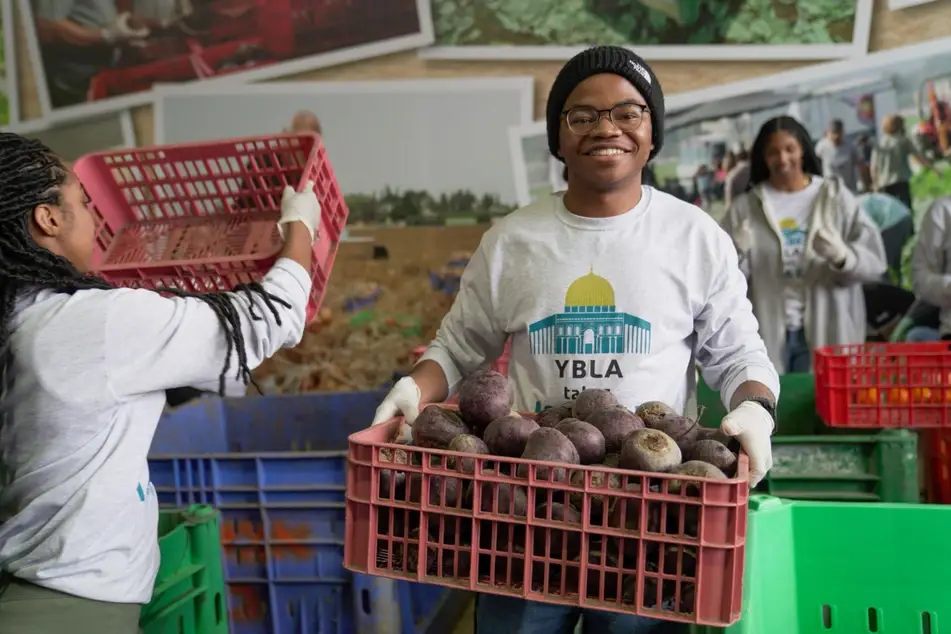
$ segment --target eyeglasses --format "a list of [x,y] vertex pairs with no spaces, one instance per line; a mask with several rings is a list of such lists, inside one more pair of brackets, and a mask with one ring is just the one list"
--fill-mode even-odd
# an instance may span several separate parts
[[563,111],[562,115],[565,120],[569,130],[573,133],[581,136],[590,134],[597,128],[603,116],[607,114],[612,124],[620,130],[631,132],[637,129],[641,124],[645,116],[649,116],[649,110],[646,105],[635,103],[622,103],[611,108],[601,110],[585,106],[580,106]]

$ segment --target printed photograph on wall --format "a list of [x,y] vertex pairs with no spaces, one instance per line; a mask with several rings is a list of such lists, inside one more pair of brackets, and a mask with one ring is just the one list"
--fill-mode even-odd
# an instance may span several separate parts
[[115,111],[149,102],[149,90],[158,83],[258,81],[426,46],[434,40],[428,0],[306,0],[302,3],[289,0],[98,0],[92,3],[75,0],[18,0],[27,18],[29,47],[38,58],[37,82],[44,110],[64,117],[81,116],[93,112]]
[[155,143],[179,143],[272,134],[287,131],[318,131],[323,137],[333,168],[350,207],[349,228],[365,225],[465,225],[487,223],[510,212],[517,204],[508,143],[508,128],[532,121],[533,79],[529,77],[502,78],[393,80],[356,82],[272,83],[224,87],[164,86],[157,88],[155,110]]
[[67,161],[72,162],[89,153],[136,147],[136,140],[131,116],[128,111],[91,117],[83,120],[71,121],[61,123],[38,120],[27,121],[11,127],[8,130],[29,138],[37,139]]
[[649,60],[697,60],[798,59],[825,60],[846,58],[867,53],[873,0],[432,0],[436,45],[419,53],[428,59],[564,60],[593,43],[631,46]]
[[5,0],[2,4],[0,35],[3,39],[0,53],[3,57],[0,61],[0,106],[0,127],[16,123],[19,119],[19,98],[16,74],[15,43],[14,32],[15,28],[12,3]]
[[564,179],[564,164],[550,154],[548,146],[546,125],[545,121],[537,121],[530,124],[510,128],[509,137],[514,183],[519,206],[525,206],[540,198],[565,189],[567,185]]
[[[664,148],[651,164],[660,188],[699,205],[719,221],[726,212],[728,185],[746,157],[762,124],[779,115],[793,116],[807,128],[821,161],[860,197],[873,192],[893,197],[892,207],[904,207],[916,226],[936,198],[951,195],[951,37],[873,54],[861,59],[826,64],[668,97]],[[891,268],[908,284],[908,261],[914,240],[902,245],[901,264]]]

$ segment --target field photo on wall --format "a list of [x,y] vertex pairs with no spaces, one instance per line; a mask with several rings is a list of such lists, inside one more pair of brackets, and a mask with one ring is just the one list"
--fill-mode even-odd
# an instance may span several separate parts
[[630,46],[649,60],[839,59],[867,53],[873,0],[432,0],[436,45],[420,52],[423,57],[433,59],[563,60],[593,43]]
[[15,58],[14,21],[12,3],[8,0],[2,2],[0,37],[4,38],[0,46],[0,93],[0,127],[9,125],[17,122],[19,118],[19,99],[17,87]]
[[320,131],[337,178],[350,208],[348,225],[452,225],[487,223],[510,212],[517,203],[508,144],[508,128],[532,120],[533,79],[529,77],[401,80],[346,82],[269,83],[244,86],[213,87],[159,86],[155,107],[155,143],[178,143],[279,133],[285,130]]
[[10,127],[9,130],[25,137],[32,138],[40,141],[69,163],[87,154],[136,147],[136,140],[131,116],[128,111],[91,117],[80,121],[52,122],[41,120],[31,120]]
[[54,0],[18,0],[26,18],[28,46],[36,62],[38,91],[44,112],[72,118],[96,112],[116,111],[150,102],[149,92],[156,83],[229,83],[264,80],[412,49],[430,44],[434,38],[428,0],[140,0],[101,0],[91,3]]

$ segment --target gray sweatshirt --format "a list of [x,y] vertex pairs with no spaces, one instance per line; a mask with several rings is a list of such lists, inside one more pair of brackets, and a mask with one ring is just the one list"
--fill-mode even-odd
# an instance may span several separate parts
[[609,389],[630,409],[647,400],[660,400],[683,412],[696,389],[695,361],[701,366],[704,379],[728,405],[737,387],[745,381],[763,382],[778,396],[778,377],[760,337],[731,240],[703,210],[647,186],[639,204],[625,214],[609,218],[584,218],[568,212],[560,195],[547,196],[503,218],[487,232],[465,270],[457,298],[423,357],[440,364],[453,391],[460,379],[501,354],[507,338],[512,337],[509,371],[515,390],[517,409],[535,411],[573,399],[584,389]]
[[[158,506],[146,459],[165,401],[166,388],[216,385],[226,355],[226,338],[211,306],[195,298],[167,298],[148,290],[81,290],[72,296],[44,290],[25,296],[18,304],[11,324],[13,363],[0,405],[0,568],[32,583],[77,596],[115,603],[148,603],[159,562],[157,539]],[[232,296],[240,318],[249,367],[254,367],[283,347],[296,345],[302,337],[311,282],[308,272],[292,260],[280,259],[261,282],[267,291],[292,305],[288,310],[277,304],[281,325],[259,299],[254,311],[262,320],[251,320],[249,301],[243,293]],[[237,371],[236,357],[230,367]]]

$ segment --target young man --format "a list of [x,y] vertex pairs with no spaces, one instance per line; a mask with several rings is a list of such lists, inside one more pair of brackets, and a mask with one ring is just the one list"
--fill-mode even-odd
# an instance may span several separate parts
[[[749,456],[755,482],[771,467],[770,438],[779,379],[761,340],[731,239],[701,209],[641,184],[643,168],[662,146],[664,102],[659,80],[641,58],[619,47],[599,47],[585,50],[567,63],[552,86],[547,108],[550,153],[565,163],[569,175],[567,193],[543,198],[509,215],[487,232],[462,277],[461,290],[435,338],[409,377],[400,380],[377,410],[376,424],[402,412],[411,424],[422,403],[443,401],[462,379],[486,361],[497,358],[511,335],[510,370],[518,410],[539,410],[575,397],[582,389],[610,388],[629,409],[655,398],[681,411],[696,388],[695,362],[700,363],[705,381],[719,390],[730,413],[720,425],[727,434],[738,437]],[[571,633],[583,611],[585,631],[603,634],[657,634],[670,631],[670,623],[484,594],[478,598],[477,634]]]

